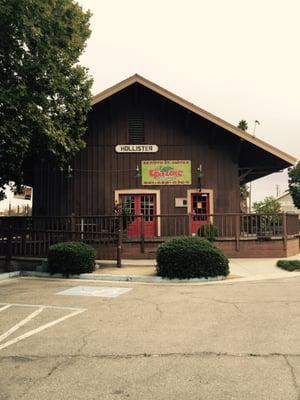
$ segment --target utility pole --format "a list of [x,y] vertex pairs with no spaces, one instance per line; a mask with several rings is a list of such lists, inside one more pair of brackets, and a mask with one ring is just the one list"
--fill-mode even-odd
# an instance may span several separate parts
[[260,123],[257,119],[256,121],[255,119],[253,133],[253,137],[255,137],[256,126],[261,124]]
[[251,181],[249,184],[249,209],[248,213],[252,214],[251,213],[251,209],[252,201],[251,195],[252,197],[252,190]]
[[[249,213],[251,213],[252,207],[252,182],[250,182],[249,187]],[[253,137],[255,137],[256,126],[261,124],[260,123],[258,120],[255,120],[254,123],[253,133]]]

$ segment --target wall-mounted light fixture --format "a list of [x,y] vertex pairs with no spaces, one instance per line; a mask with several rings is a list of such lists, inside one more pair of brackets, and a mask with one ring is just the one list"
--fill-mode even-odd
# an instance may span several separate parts
[[73,176],[73,167],[72,169],[71,165],[68,165],[66,173],[66,177],[68,178],[72,178]]
[[201,193],[202,185],[202,181],[201,181],[203,176],[204,176],[202,169],[202,165],[201,163],[197,169],[197,173],[198,181],[199,192]]
[[141,176],[140,170],[138,165],[137,165],[135,170],[136,172],[135,178],[136,176],[136,178],[140,178]]

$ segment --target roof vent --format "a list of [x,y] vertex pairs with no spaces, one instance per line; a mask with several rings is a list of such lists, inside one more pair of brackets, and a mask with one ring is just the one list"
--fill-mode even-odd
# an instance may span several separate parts
[[130,114],[128,117],[128,125],[129,139],[129,143],[134,144],[139,144],[144,143],[145,139],[144,134],[144,117],[142,114],[138,113],[133,113],[135,114]]

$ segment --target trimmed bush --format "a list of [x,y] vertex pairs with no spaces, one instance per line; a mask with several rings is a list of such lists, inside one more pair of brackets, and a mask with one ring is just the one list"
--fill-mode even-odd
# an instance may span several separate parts
[[229,274],[229,269],[228,260],[221,251],[214,246],[207,240],[197,236],[191,237],[186,237],[182,236],[165,242],[159,247],[157,255],[157,274],[160,276],[172,279],[209,278],[207,277],[226,276]]
[[197,232],[197,235],[201,237],[203,237],[212,242],[215,241],[215,240],[218,235],[218,229],[215,225],[211,224],[204,224],[200,226]]
[[295,271],[299,270],[300,272],[300,260],[278,260],[277,262],[277,266],[283,269],[290,271]]
[[50,273],[63,273],[67,277],[71,274],[89,273],[95,270],[95,263],[96,253],[94,248],[88,245],[78,242],[65,242],[50,246],[48,253],[48,268]]

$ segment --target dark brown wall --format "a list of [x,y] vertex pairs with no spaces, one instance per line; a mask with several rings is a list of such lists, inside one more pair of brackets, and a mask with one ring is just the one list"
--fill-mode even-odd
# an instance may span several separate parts
[[[86,148],[77,155],[73,164],[73,177],[69,178],[57,171],[51,170],[44,166],[36,169],[34,189],[35,189],[34,215],[69,215],[73,213],[80,215],[111,214],[115,189],[147,188],[141,185],[141,179],[135,179],[136,166],[141,164],[141,160],[174,160],[179,159],[192,161],[192,186],[152,186],[148,189],[161,189],[161,213],[186,213],[186,208],[174,208],[175,197],[186,197],[186,189],[198,187],[197,168],[202,163],[204,175],[202,187],[214,190],[214,211],[222,213],[239,212],[239,186],[237,156],[237,140],[220,128],[216,128],[213,124],[139,85],[136,84],[93,107],[89,115],[89,125]],[[160,150],[156,153],[142,154],[117,154],[114,149],[115,145],[128,143],[127,117],[129,112],[143,112],[145,120],[145,144],[157,144]]]
[[[283,240],[274,240],[262,242],[250,240],[240,241],[239,250],[236,249],[236,243],[234,240],[226,241],[218,241],[214,242],[214,245],[223,251],[226,256],[230,258],[275,258],[287,257],[299,254],[299,240],[298,239],[289,239],[287,242],[287,247],[285,250]],[[160,243],[150,242],[145,243],[145,253],[141,253],[139,244],[135,243],[130,243],[123,243],[122,252],[124,259],[129,258],[152,259],[156,257],[158,247]],[[111,259],[115,259],[112,253]]]

